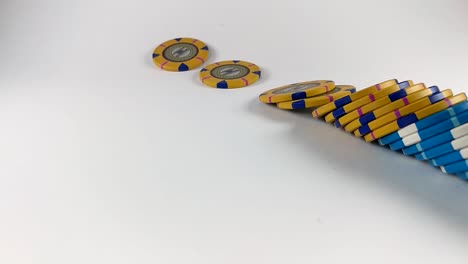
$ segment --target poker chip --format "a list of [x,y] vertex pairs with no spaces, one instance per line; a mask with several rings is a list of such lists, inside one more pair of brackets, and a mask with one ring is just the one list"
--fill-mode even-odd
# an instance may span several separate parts
[[[312,115],[315,119],[323,116],[334,110],[347,104],[369,94],[380,90],[397,84],[397,79],[391,79],[393,80],[388,80],[374,85],[364,89],[358,91],[348,96],[343,97],[333,102],[324,105],[318,108],[312,112]],[[335,121],[331,120],[330,122]]]
[[[390,103],[372,111],[363,115],[357,119],[345,126],[345,130],[349,132],[354,131],[362,126],[364,126],[370,122],[379,118],[390,112],[403,107],[407,105],[415,102],[421,99],[435,94],[439,92],[438,87],[434,86],[427,89],[424,88],[412,93],[405,97],[396,100]],[[422,84],[416,86],[423,87],[425,86]]]
[[[441,166],[441,170],[445,173],[455,174],[459,175],[461,173],[468,171],[468,160],[464,160],[443,166]],[[461,175],[465,175],[467,174],[463,174]]]
[[415,155],[415,158],[419,160],[424,160],[433,159],[442,155],[468,147],[468,136],[464,136],[462,137],[454,140],[429,149],[423,151]]
[[459,173],[455,174],[461,179],[466,180],[468,179],[468,172],[461,172],[463,173]]
[[254,83],[261,77],[261,73],[260,68],[256,65],[252,63],[244,61],[236,60],[229,61],[223,61],[214,63],[207,66],[201,69],[199,76],[200,80],[206,85],[215,88],[226,89],[239,88],[247,86]]
[[391,150],[400,151],[407,155],[411,155],[420,160],[427,160],[431,165],[440,167],[444,173],[456,174],[460,178],[468,180],[468,101],[465,93],[454,95],[450,89],[440,91],[436,85],[428,88],[422,83],[414,85],[412,81],[399,82],[395,80],[389,80],[362,90],[358,91],[352,85],[337,85],[332,81],[320,80],[306,82],[294,83],[269,90],[259,95],[259,101],[269,104],[276,103],[277,107],[283,109],[301,109],[316,108],[311,112],[314,118],[323,117],[327,123],[334,122],[337,127],[342,127],[349,132],[353,132],[355,136],[362,137],[367,142],[378,140],[380,145],[388,145]]
[[156,66],[164,70],[178,72],[191,70],[197,68],[207,60],[209,53],[208,46],[203,42],[199,40],[191,38],[177,38],[164,42],[155,48],[152,55],[153,61]]
[[389,87],[383,88],[377,91],[369,93],[369,94],[358,99],[354,100],[347,104],[341,107],[336,109],[327,115],[325,117],[325,121],[329,123],[333,122],[338,118],[355,109],[359,107],[374,101],[377,99],[399,90],[400,90],[399,85],[394,85]]
[[259,95],[259,100],[264,103],[276,103],[297,100],[315,96],[327,93],[331,91],[335,88],[335,84],[333,81],[325,80],[317,80],[291,84],[272,89],[263,93]]
[[[446,118],[437,122],[437,124],[434,123],[428,126],[427,130],[420,134],[416,132],[394,142],[389,145],[392,150],[397,150],[417,144],[413,147],[416,148],[420,152],[431,147],[444,143],[447,138],[454,136],[456,138],[460,137],[460,132],[453,134],[455,135],[450,134],[445,137],[438,137],[441,135],[437,135],[437,139],[430,138],[428,143],[421,145],[421,135],[425,135],[426,139],[428,135],[436,135],[434,134],[442,131],[435,129],[440,126],[439,123],[441,122],[445,122],[446,126],[442,128],[447,130],[461,125],[468,122],[468,112],[464,112],[463,114],[457,115],[448,119]],[[422,115],[424,114],[430,117],[433,116],[432,111],[437,114],[437,109],[436,105],[433,105],[432,109],[427,109],[432,112],[423,113],[419,113]],[[407,148],[404,153],[408,155],[409,151]],[[438,105],[438,107],[443,107],[442,105]],[[409,117],[404,118],[411,118],[411,116],[407,116]],[[452,139],[446,140],[448,141]]]
[[284,109],[303,109],[317,107],[336,100],[343,97],[355,92],[355,87],[350,85],[337,85],[333,90],[325,94],[320,95],[313,97],[292,101],[287,102],[283,102],[277,103],[277,107]]
[[402,129],[383,138],[379,140],[379,144],[384,145],[390,144],[394,142],[402,139],[405,137],[418,132],[423,129],[431,126],[455,116],[468,110],[468,102],[463,102],[438,113],[421,120]]
[[467,148],[463,148],[459,150],[454,151],[447,154],[445,154],[431,160],[430,163],[431,165],[439,167],[439,166],[443,166],[460,161],[465,160],[463,159],[468,159],[468,146]]
[[[426,139],[425,140],[421,139],[421,135],[417,132],[409,136],[394,142],[389,145],[392,150],[397,150],[401,149],[405,155],[413,155],[423,151],[458,138],[468,134],[468,124],[464,124],[454,128],[448,131],[442,132]],[[437,133],[444,129],[450,129],[450,124],[448,122],[443,125],[449,125],[448,127],[438,126],[431,130],[426,133]],[[451,120],[452,126],[458,123],[462,124],[468,121],[461,121],[467,117],[460,116],[452,118]]]
[[339,126],[343,126],[361,117],[365,114],[375,109],[377,109],[391,103],[392,102],[402,98],[414,92],[424,89],[426,85],[421,84],[410,86],[410,81],[406,81],[397,85],[403,90],[399,90],[372,102],[364,105],[356,109],[341,117],[337,121]]
[[[438,146],[436,145],[442,144],[447,137],[454,137],[455,139],[460,137],[467,133],[468,127],[464,126],[468,121],[468,112],[459,115],[438,123],[434,125],[410,135],[405,137],[401,140],[404,145],[409,147],[402,148],[402,150],[405,155],[413,155],[431,147]],[[446,131],[450,132],[450,135],[442,135],[441,133]],[[425,144],[421,144],[424,140]]]
[[[407,87],[410,85],[407,81],[393,86],[388,87],[376,92],[368,94],[368,95],[360,98],[346,105],[335,110],[331,113],[326,116],[326,120],[332,119],[328,116],[333,115],[333,119],[335,120],[360,107],[368,104],[376,100],[400,90],[400,86]],[[336,122],[334,126],[341,127],[339,123],[340,122]]]
[[[371,132],[364,137],[367,142],[373,141],[387,135],[400,129],[408,125],[417,121],[417,119],[414,114],[412,122],[399,118],[398,119]],[[459,94],[459,95],[451,97],[436,104],[439,105],[446,104],[448,108],[452,105],[459,103],[466,100],[466,94]],[[445,94],[451,94],[451,90],[447,90],[441,94],[447,93]],[[422,109],[423,111],[426,109]]]
[[420,99],[413,103],[408,104],[401,108],[392,111],[372,121],[367,124],[362,126],[353,133],[357,136],[362,136],[368,134],[377,129],[393,121],[398,119],[403,116],[413,113],[423,108],[435,103],[448,97],[452,96],[452,90],[445,90],[445,91],[438,93],[431,96]]

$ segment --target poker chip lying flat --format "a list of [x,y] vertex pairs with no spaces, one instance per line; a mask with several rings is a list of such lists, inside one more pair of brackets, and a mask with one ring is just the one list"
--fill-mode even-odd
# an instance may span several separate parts
[[340,127],[343,125],[339,121],[339,119],[354,111],[363,106],[365,106],[378,100],[382,98],[387,97],[392,94],[396,92],[401,92],[403,89],[413,85],[413,81],[405,81],[393,86],[385,88],[380,91],[374,93],[370,93],[370,94],[348,104],[333,111],[331,114],[333,114],[335,119],[335,127]]
[[211,64],[201,69],[199,76],[200,80],[206,85],[215,88],[228,89],[245,87],[257,81],[261,77],[261,73],[260,68],[256,65],[252,63],[244,61],[234,60],[229,61],[223,61]]
[[[434,94],[439,93],[438,87],[434,86],[427,89],[424,88],[412,93],[405,97],[396,100],[375,110],[365,114],[364,115],[345,126],[345,130],[349,132],[355,131],[357,129],[368,124],[368,123],[377,119],[381,117],[390,112],[403,107],[411,103],[413,103],[423,98],[434,95]],[[418,84],[420,85],[415,85],[420,87],[425,86],[422,84]]]
[[292,101],[315,96],[327,93],[335,88],[335,84],[333,81],[323,80],[317,80],[291,84],[272,89],[260,94],[259,100],[264,103],[277,103],[281,102]]
[[[343,97],[333,102],[331,102],[318,108],[311,113],[314,118],[318,118],[323,116],[330,112],[351,102],[369,94],[370,93],[381,90],[381,89],[392,86],[397,84],[397,79],[388,80],[383,82],[358,91],[348,96]],[[331,122],[334,120],[330,121]]]
[[463,159],[468,159],[468,148],[462,148],[462,149],[451,152],[443,155],[431,160],[430,164],[434,166],[443,166],[460,161],[465,160]]
[[362,126],[357,130],[353,133],[357,136],[362,136],[368,134],[382,126],[409,114],[413,113],[428,106],[438,102],[448,97],[452,96],[452,90],[446,90],[439,93],[420,99],[413,103],[408,104],[401,108],[392,111],[372,121],[367,124]]
[[[408,125],[417,121],[416,115],[412,115],[411,120],[405,119],[400,118],[395,121],[381,127],[375,130],[368,134],[364,137],[367,142],[369,142],[380,138],[398,130]],[[427,114],[427,109],[435,108],[439,108],[440,106],[445,104],[447,108],[453,105],[461,102],[466,100],[466,94],[459,94],[459,95],[448,98],[448,100],[444,100],[433,105],[422,109],[420,112],[422,113],[426,112]],[[441,93],[444,94],[444,92]]]
[[[417,133],[421,140],[419,143],[413,145],[402,149],[403,153],[408,156],[416,154],[425,150],[425,149],[429,149],[439,145],[464,136],[468,134],[468,124],[457,126],[452,124],[451,119],[447,122],[438,123],[436,128],[429,130],[425,129]],[[446,131],[441,133],[440,131]]]
[[405,137],[415,133],[426,128],[455,116],[468,110],[468,102],[463,102],[438,113],[421,120],[402,129],[383,138],[379,140],[379,144],[386,145],[402,139]]
[[468,122],[468,111],[461,114],[439,122],[425,129],[412,134],[394,142],[389,145],[392,150],[396,150],[403,149],[403,153],[406,155],[412,155],[460,137],[464,136],[468,131],[468,127],[463,125]]
[[277,107],[283,109],[303,109],[317,107],[333,101],[343,97],[351,94],[355,91],[355,87],[350,85],[337,85],[333,90],[326,94],[319,95],[314,97],[307,98],[293,101],[277,103]]
[[341,117],[337,121],[339,126],[343,126],[361,117],[365,114],[375,109],[382,107],[391,103],[392,102],[402,98],[414,92],[421,90],[425,88],[424,84],[421,84],[410,86],[410,81],[406,81],[398,84],[399,88],[404,90],[399,90],[381,98],[357,108],[356,109]]
[[468,147],[468,136],[465,136],[460,138],[444,144],[435,147],[424,151],[415,155],[415,158],[419,160],[424,160],[433,159],[442,155]]
[[152,55],[153,61],[156,66],[167,71],[187,71],[196,68],[202,64],[207,60],[209,54],[209,50],[206,44],[199,40],[191,38],[177,38],[165,42],[156,47]]

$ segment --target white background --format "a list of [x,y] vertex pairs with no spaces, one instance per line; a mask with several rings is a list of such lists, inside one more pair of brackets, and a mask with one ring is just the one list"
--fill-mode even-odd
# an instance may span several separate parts
[[[468,263],[468,183],[446,175],[428,165],[355,138],[304,113],[282,111],[259,103],[257,97],[263,91],[288,83],[318,79],[330,79],[362,88],[390,78],[407,79],[451,89],[456,93],[467,91],[468,77],[468,4],[464,0],[440,1],[298,1],[212,1],[206,0],[154,1],[47,1],[1,0],[0,9],[0,263],[82,264],[87,263],[235,264],[246,263]],[[211,48],[210,62],[231,59],[247,60],[259,64],[264,74],[262,80],[247,88],[234,90],[219,90],[205,87],[198,80],[198,70],[182,73],[163,72],[152,65],[151,54],[156,45],[174,37],[196,37],[206,42]]]

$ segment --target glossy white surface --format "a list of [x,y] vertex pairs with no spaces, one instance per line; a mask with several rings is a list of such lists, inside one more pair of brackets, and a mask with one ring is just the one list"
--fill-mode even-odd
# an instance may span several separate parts
[[[314,120],[308,114],[283,111],[259,103],[257,97],[262,91],[288,83],[317,79],[332,79],[341,84],[353,84],[360,88],[391,78],[406,79],[452,89],[456,93],[466,91],[468,64],[468,6],[465,1],[232,1],[113,1],[5,0],[0,5],[0,213],[0,263],[90,264],[95,263],[233,264],[246,263],[466,263],[468,259],[468,183],[441,173],[439,169],[375,145],[367,144],[323,122]],[[198,37],[211,47],[210,62],[228,59],[242,59],[257,63],[263,70],[263,79],[251,87],[235,90],[217,90],[203,86],[197,79],[198,71],[171,73],[156,69],[151,60],[152,49],[159,43],[178,36]]]

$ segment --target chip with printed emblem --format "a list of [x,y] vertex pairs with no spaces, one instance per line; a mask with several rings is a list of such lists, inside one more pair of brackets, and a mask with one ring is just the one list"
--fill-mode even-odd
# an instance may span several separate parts
[[158,67],[164,70],[178,72],[191,70],[197,68],[207,60],[209,53],[209,48],[205,43],[199,40],[191,38],[177,38],[165,42],[157,46],[153,52],[152,56],[154,64]]
[[256,65],[252,63],[244,61],[236,60],[231,60],[229,61],[223,61],[214,63],[207,66],[201,69],[199,76],[200,80],[206,85],[215,88],[226,89],[239,88],[244,87],[250,85],[254,83],[261,77],[261,73],[260,68]]

